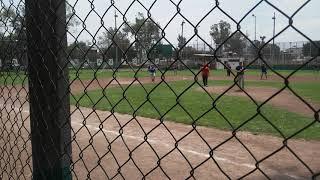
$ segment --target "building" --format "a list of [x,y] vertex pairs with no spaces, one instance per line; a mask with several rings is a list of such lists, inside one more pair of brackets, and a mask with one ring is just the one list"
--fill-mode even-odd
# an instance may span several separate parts
[[287,53],[290,54],[291,57],[295,59],[301,58],[303,55],[303,48],[301,47],[295,47],[294,45],[294,47],[287,49]]
[[225,65],[228,63],[231,67],[231,69],[235,69],[239,64],[244,62],[244,58],[236,57],[237,56],[227,57],[219,57],[217,58],[213,56],[215,55],[209,54],[193,54],[196,56],[200,57],[198,61],[195,63],[199,64],[203,64],[204,62],[208,63],[210,60],[212,63],[212,67],[215,69],[226,69]]
[[219,59],[221,62],[218,61],[216,64],[216,69],[226,69],[225,65],[228,63],[230,65],[231,69],[237,69],[235,68],[241,64],[239,63],[243,63],[244,62],[244,58],[236,57],[229,57],[225,58],[219,58]]

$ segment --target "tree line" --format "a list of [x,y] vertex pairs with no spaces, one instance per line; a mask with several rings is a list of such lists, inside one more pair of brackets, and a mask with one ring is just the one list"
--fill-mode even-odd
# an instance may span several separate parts
[[[73,59],[84,59],[85,56],[89,59],[97,59],[97,57],[91,57],[90,50],[95,49],[99,51],[99,56],[105,59],[113,58],[117,61],[121,59],[137,59],[143,61],[147,58],[163,58],[161,51],[161,45],[165,37],[158,23],[149,18],[144,16],[144,14],[139,12],[132,23],[125,23],[119,28],[111,27],[105,30],[97,40],[90,44],[82,41],[76,42],[69,44],[67,50],[68,58]],[[279,56],[281,51],[279,46],[264,42],[265,37],[261,37],[261,41],[257,40],[249,41],[248,35],[240,31],[232,31],[231,26],[228,22],[222,20],[211,26],[208,33],[214,42],[215,46],[210,48],[211,52],[216,51],[217,55],[222,55],[227,52],[235,53],[239,56],[257,56],[259,51],[266,58],[272,58],[270,55]],[[19,6],[19,10],[4,6],[0,11],[0,58],[4,62],[13,58],[18,58],[21,64],[26,64],[26,53],[27,41],[25,23],[24,19],[25,15],[23,6]],[[194,53],[209,53],[196,49],[188,44],[186,38],[179,34],[177,38],[178,46],[172,45],[173,52],[170,56],[177,57],[181,51],[184,58],[192,58]],[[67,6],[67,16],[68,28],[74,27],[77,28],[81,21],[76,19],[70,6]],[[305,44],[303,48],[303,55],[308,56],[312,51],[311,56],[317,55],[317,47],[312,44]],[[261,46],[265,48],[260,50]]]

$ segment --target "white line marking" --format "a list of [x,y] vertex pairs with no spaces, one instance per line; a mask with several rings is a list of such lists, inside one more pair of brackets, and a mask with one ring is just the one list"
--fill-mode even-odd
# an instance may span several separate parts
[[[223,161],[227,163],[239,166],[244,166],[250,168],[255,168],[255,165],[243,163],[238,163],[233,161],[226,158],[223,158],[216,155],[213,155],[214,158],[218,160]],[[210,156],[207,154],[195,151],[182,148],[179,147],[180,150],[187,153],[208,158]],[[161,141],[150,139],[146,140],[151,143],[152,143],[167,147],[171,147],[169,144],[161,142]],[[122,136],[127,138],[130,139],[141,141],[144,141],[144,139],[140,137],[124,134],[122,134]],[[104,132],[116,135],[117,137],[118,135],[119,137],[120,133],[116,131],[112,131],[104,129],[102,129]],[[286,173],[283,174],[294,179],[302,179],[302,178],[297,176]],[[92,125],[86,125],[87,128],[94,130],[100,130],[100,128],[95,127]],[[84,124],[75,122],[71,122],[72,124],[80,126],[84,126]],[[29,113],[29,110],[22,110],[23,113]],[[22,109],[20,108],[16,108],[15,106],[14,110],[20,111]],[[0,104],[0,106],[4,107],[4,106],[8,107],[9,105]],[[271,169],[270,170],[280,173],[278,171]],[[9,107],[12,108],[12,106]]]
[[304,178],[293,175],[292,175],[288,173],[284,173],[284,175],[290,177],[294,179],[304,179]]
[[[244,166],[250,168],[255,168],[255,166],[250,164],[242,163],[238,163],[225,158],[220,157],[216,155],[213,155],[213,157],[217,160],[223,161],[227,163],[233,164],[239,166]],[[206,158],[210,157],[209,154],[207,154],[179,147],[179,150],[198,156],[201,156]],[[150,143],[152,143],[167,147],[172,147],[172,145],[156,140],[150,139],[146,140]],[[122,134],[122,136],[126,138],[135,140],[140,141],[144,141],[144,138],[134,136],[125,134]],[[104,129],[102,129],[104,132],[116,135],[117,136],[121,135],[120,134],[120,133],[116,131],[112,131]],[[86,125],[87,128],[94,130],[100,130],[100,128],[94,127],[91,125]],[[84,126],[84,124],[80,123],[72,123],[80,126]]]

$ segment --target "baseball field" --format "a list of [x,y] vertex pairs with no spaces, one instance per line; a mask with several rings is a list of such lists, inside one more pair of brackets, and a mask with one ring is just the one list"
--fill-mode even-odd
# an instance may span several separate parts
[[[194,178],[199,179],[226,179],[226,175],[234,179],[244,177],[251,179],[265,179],[266,175],[274,179],[308,179],[312,173],[320,172],[320,123],[315,120],[315,114],[320,112],[320,73],[312,71],[300,71],[290,76],[288,87],[282,78],[270,72],[267,80],[260,80],[260,72],[256,70],[247,70],[245,76],[245,93],[234,86],[234,77],[226,77],[226,72],[221,70],[211,70],[208,87],[202,87],[201,77],[195,78],[196,71],[178,71],[177,76],[171,71],[161,77],[158,70],[156,82],[151,82],[147,70],[143,69],[138,73],[126,70],[121,70],[115,73],[107,70],[94,71],[90,70],[70,71],[71,105],[71,117],[73,140],[73,165],[71,169],[75,179],[102,179],[111,178],[120,179],[124,178],[137,179],[144,177],[151,179],[162,179],[168,177],[176,179]],[[24,161],[30,163],[31,142],[28,138],[29,129],[29,107],[24,96],[28,90],[27,77],[23,74],[8,73],[0,78],[2,98],[2,114],[7,114],[7,121],[3,121],[1,125],[13,131],[3,131],[2,135],[7,136],[8,141],[16,146],[12,149],[5,149],[13,146],[4,146],[4,152],[19,152],[19,162],[1,162],[1,168],[12,172],[11,167],[18,165],[25,173],[31,171],[30,165],[25,165]],[[277,71],[284,76],[288,76],[292,71]],[[13,158],[10,153],[4,153],[3,157]],[[14,132],[22,137],[17,139]]]
[[[75,94],[72,99],[72,103],[81,106],[106,111],[113,111],[125,114],[135,115],[167,121],[205,126],[231,131],[236,129],[258,133],[271,134],[279,136],[289,137],[312,122],[314,113],[308,109],[307,105],[297,102],[300,100],[287,90],[283,91],[272,100],[260,106],[269,97],[276,93],[282,88],[281,83],[259,82],[248,82],[247,85],[248,96],[241,92],[235,92],[236,87],[228,91],[225,95],[219,96],[232,86],[232,81],[224,81],[212,80],[209,87],[203,88],[198,84],[193,81],[184,80],[158,84],[145,84],[121,85],[110,88],[93,90],[83,93]],[[302,97],[307,98],[307,102],[315,104],[320,98],[315,96],[320,89],[320,86],[305,83],[299,84],[292,86],[297,92],[301,92]],[[297,137],[308,139],[320,139],[320,124],[316,124],[296,136]],[[285,103],[293,103],[299,107],[292,108]],[[312,90],[304,91],[307,85],[314,88]],[[273,125],[279,128],[282,134],[273,127]],[[250,119],[247,125],[241,125]],[[256,113],[259,108],[260,114]],[[277,102],[282,100],[287,102]],[[290,97],[289,101],[285,98]]]

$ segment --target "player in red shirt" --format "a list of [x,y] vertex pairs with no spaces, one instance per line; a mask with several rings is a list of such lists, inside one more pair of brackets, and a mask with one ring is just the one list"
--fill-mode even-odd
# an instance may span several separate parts
[[203,83],[205,87],[208,87],[208,81],[209,71],[210,73],[209,65],[206,63],[204,63],[204,64],[201,68],[202,77]]

